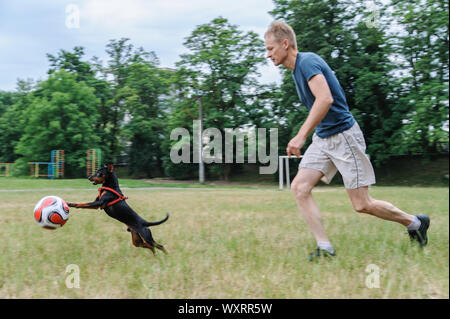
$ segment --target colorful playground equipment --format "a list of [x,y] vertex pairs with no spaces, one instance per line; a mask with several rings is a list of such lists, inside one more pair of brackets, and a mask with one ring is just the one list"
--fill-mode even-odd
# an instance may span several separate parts
[[[38,178],[39,177],[47,177],[51,179],[64,177],[64,150],[51,150],[51,162],[29,162],[30,168],[30,176]],[[42,169],[41,166],[47,166],[46,169]]]
[[86,177],[93,175],[100,167],[102,162],[102,154],[101,149],[88,149],[87,151],[87,155],[86,166],[87,170]]
[[13,167],[14,163],[0,163],[0,176],[6,176],[6,177],[10,176],[13,169]]

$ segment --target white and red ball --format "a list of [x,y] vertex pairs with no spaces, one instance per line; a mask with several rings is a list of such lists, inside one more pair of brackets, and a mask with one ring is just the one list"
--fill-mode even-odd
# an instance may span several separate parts
[[54,229],[62,227],[66,223],[69,218],[69,208],[66,202],[61,198],[57,196],[46,196],[41,199],[36,205],[34,209],[34,218],[38,225],[46,229]]

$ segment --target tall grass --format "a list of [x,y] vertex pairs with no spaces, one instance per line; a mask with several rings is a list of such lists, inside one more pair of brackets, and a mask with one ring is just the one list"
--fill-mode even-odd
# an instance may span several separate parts
[[[161,219],[167,211],[172,215],[166,223],[152,228],[153,237],[167,248],[169,255],[164,255],[159,250],[154,258],[149,249],[135,248],[125,226],[107,216],[103,211],[72,209],[70,219],[63,228],[53,231],[40,229],[33,220],[32,211],[36,202],[45,195],[58,195],[70,202],[86,202],[94,199],[96,191],[56,188],[52,190],[0,192],[0,228],[2,239],[0,243],[0,298],[449,298],[449,227],[448,188],[372,187],[371,196],[389,201],[411,214],[426,213],[431,217],[428,246],[423,250],[411,244],[403,226],[354,212],[343,188],[316,188],[314,195],[323,213],[326,229],[337,251],[337,258],[312,263],[307,260],[307,255],[315,246],[312,235],[299,213],[292,195],[288,192],[269,189],[128,189],[129,204],[148,221]],[[66,266],[76,264],[80,270],[80,288],[67,288]],[[370,274],[367,267],[372,264],[379,268],[379,288],[368,288],[366,282]]]

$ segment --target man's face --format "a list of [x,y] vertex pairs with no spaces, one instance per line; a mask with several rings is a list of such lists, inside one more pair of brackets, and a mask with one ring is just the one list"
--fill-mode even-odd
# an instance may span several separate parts
[[265,39],[266,48],[267,52],[267,58],[271,59],[276,67],[277,66],[278,66],[284,62],[287,56],[288,51],[287,48],[287,40],[279,41],[272,35],[274,34],[268,34]]

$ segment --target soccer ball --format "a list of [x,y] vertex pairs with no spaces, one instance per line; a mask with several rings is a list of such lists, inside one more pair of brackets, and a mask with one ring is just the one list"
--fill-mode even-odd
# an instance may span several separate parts
[[46,196],[39,201],[36,205],[34,209],[34,218],[38,225],[46,229],[54,229],[62,227],[67,221],[69,217],[69,208],[66,202],[61,198],[57,196]]

